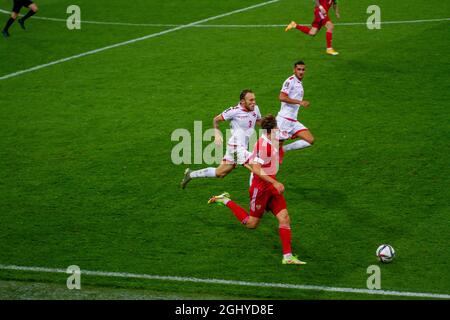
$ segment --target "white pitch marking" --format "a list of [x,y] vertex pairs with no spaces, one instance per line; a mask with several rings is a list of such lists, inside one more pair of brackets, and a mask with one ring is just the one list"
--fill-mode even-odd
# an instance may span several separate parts
[[[183,25],[177,24],[155,24],[135,23],[113,22],[90,21],[88,20],[75,20],[75,22],[79,22],[85,24],[95,24],[108,25],[129,26],[137,26],[158,27],[176,27],[181,26]],[[66,23],[67,19],[56,18],[37,16],[33,16],[32,19],[46,20],[49,21],[62,22]],[[1,9],[0,8],[0,13],[8,14],[9,16],[10,12],[2,9]],[[21,13],[19,16],[23,16]]]
[[[84,275],[106,277],[130,278],[151,280],[174,281],[199,283],[218,284],[257,287],[277,288],[320,291],[364,294],[373,295],[394,296],[411,297],[445,299],[450,299],[450,294],[423,293],[417,292],[392,291],[382,290],[375,290],[351,288],[334,287],[311,285],[304,285],[275,283],[253,282],[233,280],[213,279],[205,279],[189,277],[170,276],[166,276],[128,273],[81,270],[81,274]],[[41,267],[31,267],[11,265],[0,265],[0,270],[28,271],[33,272],[58,273],[66,273],[66,269]]]
[[[75,20],[78,22],[85,24],[113,25],[122,26],[152,27],[173,27],[186,26],[181,24],[173,24],[141,23],[112,22],[93,21],[87,20],[80,20],[82,21]],[[199,24],[190,27],[205,28],[275,28],[286,27],[286,24],[269,24],[263,25],[247,24],[243,24],[207,25]],[[432,19],[410,20],[388,21],[381,21],[380,24],[403,24],[420,23],[433,22],[450,21],[450,18],[440,18],[438,19]],[[60,22],[66,22],[66,19],[45,17],[37,16],[33,16],[32,19],[36,19]],[[368,22],[350,22],[346,23],[334,23],[335,26],[341,26],[366,25]],[[10,14],[10,12],[2,9],[0,9],[0,13]],[[311,23],[298,23],[304,25],[308,25]]]
[[244,12],[280,1],[281,0],[271,0],[251,6],[215,16],[204,19],[184,25],[182,25],[166,30],[157,33],[153,33],[148,35],[123,42],[118,43],[72,56],[54,61],[52,62],[40,65],[27,69],[8,74],[0,77],[0,80],[4,80],[10,78],[26,73],[27,73],[72,60],[104,51],[114,48],[124,46],[133,43],[145,40],[190,27],[210,21],[232,15],[238,13]]

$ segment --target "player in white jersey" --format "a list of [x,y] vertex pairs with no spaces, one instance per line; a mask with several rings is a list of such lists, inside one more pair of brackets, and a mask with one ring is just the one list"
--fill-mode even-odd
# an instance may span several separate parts
[[185,171],[184,177],[180,185],[184,189],[189,181],[196,178],[223,178],[227,175],[238,165],[244,165],[249,159],[251,154],[248,150],[249,139],[254,132],[255,124],[261,125],[261,114],[257,105],[254,93],[250,90],[246,89],[241,92],[239,104],[226,110],[214,118],[213,122],[215,130],[215,143],[220,146],[223,142],[222,137],[219,127],[219,123],[225,121],[230,121],[230,124],[232,136],[227,143],[226,153],[219,167],[215,168],[211,167],[199,170],[191,171],[188,167]]
[[279,99],[281,102],[281,108],[277,116],[276,120],[281,133],[288,136],[292,139],[300,138],[300,140],[287,145],[283,146],[283,150],[286,151],[305,148],[314,144],[314,138],[309,129],[297,120],[297,117],[300,107],[309,107],[309,101],[303,100],[304,92],[302,81],[306,70],[305,62],[299,61],[294,64],[294,75],[290,77],[284,82],[279,95]]

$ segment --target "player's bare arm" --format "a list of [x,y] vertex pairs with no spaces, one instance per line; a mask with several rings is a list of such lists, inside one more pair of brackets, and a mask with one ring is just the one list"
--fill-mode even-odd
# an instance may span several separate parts
[[315,0],[316,6],[319,7],[319,8],[322,13],[322,14],[326,15],[326,11],[324,7],[320,4],[320,0]]
[[340,19],[340,12],[338,4],[336,2],[333,4],[333,8],[335,12],[336,18]]
[[302,101],[300,100],[290,98],[286,93],[282,92],[280,92],[279,99],[282,103],[283,102],[290,104],[297,104],[304,107],[309,107],[310,104],[309,101],[305,100]]
[[254,174],[258,176],[263,180],[267,182],[272,184],[274,187],[280,194],[284,192],[284,185],[278,181],[272,178],[267,174],[264,171],[259,163],[252,162],[252,163],[247,164],[243,165]]
[[223,142],[222,134],[219,128],[219,123],[225,121],[221,113],[213,119],[213,126],[215,130],[215,141],[216,145],[221,145]]

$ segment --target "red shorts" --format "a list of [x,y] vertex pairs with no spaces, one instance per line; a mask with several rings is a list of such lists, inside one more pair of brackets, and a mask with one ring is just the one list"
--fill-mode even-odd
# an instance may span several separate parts
[[315,18],[313,22],[312,21],[312,26],[320,30],[322,26],[324,26],[327,22],[331,21],[328,16],[328,13],[327,15],[323,15],[318,7],[317,9],[316,7],[314,14],[315,14]]
[[282,210],[287,208],[285,199],[283,195],[278,193],[278,191],[274,188],[265,188],[261,190],[256,186],[252,184],[249,189],[250,197],[250,215],[257,218],[261,218],[265,211],[271,211],[275,216]]

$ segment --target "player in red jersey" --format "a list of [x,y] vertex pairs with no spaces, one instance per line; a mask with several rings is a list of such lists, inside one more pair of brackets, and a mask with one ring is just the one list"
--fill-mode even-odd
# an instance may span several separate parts
[[336,0],[315,0],[315,8],[314,13],[315,17],[311,28],[310,27],[297,24],[295,21],[291,21],[285,29],[285,31],[295,28],[311,36],[315,36],[320,29],[324,26],[327,28],[326,37],[327,44],[327,48],[326,53],[332,55],[338,55],[339,53],[333,49],[332,44],[332,37],[334,26],[329,17],[328,13],[330,8],[333,7],[335,11],[336,16],[339,20],[340,16],[339,8]]
[[286,202],[283,195],[284,189],[284,185],[276,180],[276,174],[283,158],[283,149],[279,147],[279,139],[275,116],[269,115],[262,119],[261,126],[266,131],[256,143],[251,157],[245,166],[252,172],[252,182],[249,190],[250,196],[250,213],[249,213],[230,199],[230,195],[226,192],[218,196],[213,196],[208,202],[227,206],[243,225],[250,229],[256,229],[265,211],[271,211],[276,217],[279,223],[279,235],[281,240],[283,253],[282,264],[307,264],[299,260],[296,256],[292,255],[291,242],[291,233],[290,220],[286,206]]

